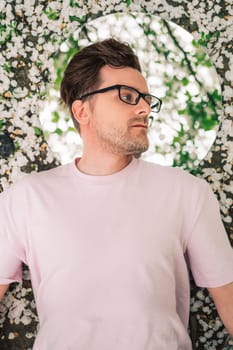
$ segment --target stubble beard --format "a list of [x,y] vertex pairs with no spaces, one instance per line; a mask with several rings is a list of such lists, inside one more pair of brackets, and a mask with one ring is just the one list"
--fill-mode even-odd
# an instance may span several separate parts
[[126,132],[119,129],[113,128],[109,131],[104,132],[96,129],[96,132],[101,142],[102,148],[107,151],[117,155],[132,155],[138,159],[149,147],[149,142],[146,129],[137,130],[137,133],[134,133],[130,126],[129,126]]

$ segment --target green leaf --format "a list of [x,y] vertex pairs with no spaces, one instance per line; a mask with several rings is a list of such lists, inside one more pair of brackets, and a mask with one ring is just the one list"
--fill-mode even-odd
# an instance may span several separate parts
[[34,131],[36,136],[42,136],[43,135],[43,131],[38,127],[34,127]]
[[38,61],[35,63],[38,68],[42,67],[43,63],[42,61]]
[[201,36],[198,40],[198,42],[197,40],[198,44],[203,45],[201,46],[207,47],[207,45],[210,39],[213,35],[212,33],[208,33],[206,34],[203,32],[201,32]]
[[177,111],[178,115],[182,115],[186,113],[186,109],[181,109],[183,110],[179,110]]
[[182,79],[182,82],[183,86],[187,86],[189,83],[189,79],[185,77]]
[[59,121],[60,117],[59,113],[56,111],[54,111],[53,114],[52,122],[57,123]]
[[75,22],[76,21],[82,25],[82,24],[86,23],[87,19],[87,16],[85,15],[81,17],[82,18],[75,16],[69,16],[69,18],[71,22]]
[[1,130],[5,122],[4,120],[0,120],[0,128]]
[[59,135],[62,135],[63,134],[63,130],[59,128],[56,128],[54,132],[55,133]]
[[80,0],[70,0],[70,6],[72,7],[76,7],[80,8],[82,6],[80,5],[79,5],[78,1]]
[[17,139],[16,141],[15,139],[14,143],[15,153],[20,149],[20,145]]
[[55,11],[50,7],[48,9],[44,11],[44,12],[50,20],[57,20],[59,17],[59,12]]
[[17,21],[16,20],[12,20],[8,26],[10,29],[15,30],[17,26]]
[[6,32],[6,26],[1,24],[0,22],[0,35],[5,32]]
[[218,101],[222,101],[222,96],[220,95],[218,90],[216,89],[215,89],[212,94],[213,98]]
[[3,66],[3,69],[8,73],[12,72],[11,71],[10,65],[7,63],[6,62]]
[[200,48],[200,47],[199,43],[195,40],[193,38],[192,43],[192,45],[196,48]]
[[129,7],[131,3],[131,0],[126,0],[126,4],[128,8]]
[[213,65],[211,61],[212,60],[207,59],[204,63],[205,66],[208,67],[212,67]]

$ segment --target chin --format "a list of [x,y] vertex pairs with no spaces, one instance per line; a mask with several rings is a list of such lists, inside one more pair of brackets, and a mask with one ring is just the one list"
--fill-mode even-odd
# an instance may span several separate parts
[[139,158],[140,158],[142,154],[148,150],[148,147],[143,148],[145,149],[137,150],[133,150],[129,152],[128,151],[126,155],[131,155],[138,159]]

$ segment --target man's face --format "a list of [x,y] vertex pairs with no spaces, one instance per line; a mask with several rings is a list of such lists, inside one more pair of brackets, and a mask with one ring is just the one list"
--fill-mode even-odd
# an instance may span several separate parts
[[[88,99],[90,115],[89,129],[103,150],[116,154],[127,155],[131,154],[138,155],[147,150],[149,145],[147,133],[148,131],[148,116],[151,110],[147,102],[141,97],[137,105],[130,105],[120,100],[118,90],[116,89],[106,92],[97,94]],[[141,73],[134,69],[129,67],[121,68],[116,68],[105,66],[100,70],[100,84],[97,89],[105,88],[113,85],[120,84],[132,87],[143,93],[148,93],[148,88],[146,82]]]

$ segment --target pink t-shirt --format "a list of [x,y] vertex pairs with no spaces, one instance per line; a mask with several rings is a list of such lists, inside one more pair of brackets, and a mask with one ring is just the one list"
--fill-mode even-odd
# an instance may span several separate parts
[[29,265],[40,322],[40,328],[33,350],[132,350],[191,350],[191,343],[187,333],[189,310],[189,280],[187,262],[191,269],[197,285],[208,287],[220,286],[233,281],[233,253],[220,218],[218,204],[208,185],[203,181],[181,170],[157,165],[134,159],[128,166],[119,172],[109,176],[91,176],[79,172],[73,163],[40,173],[26,176],[15,185],[0,195],[0,285],[21,280],[21,261]]

